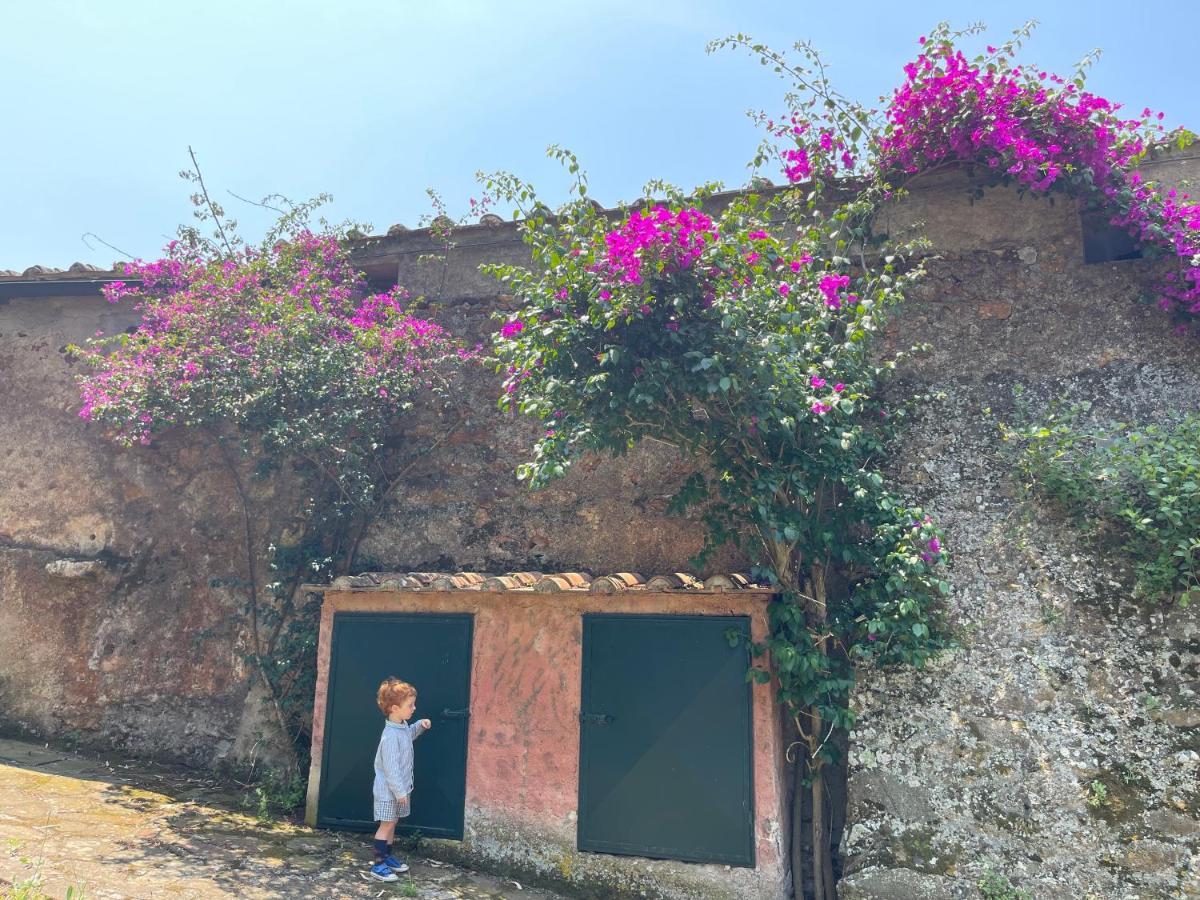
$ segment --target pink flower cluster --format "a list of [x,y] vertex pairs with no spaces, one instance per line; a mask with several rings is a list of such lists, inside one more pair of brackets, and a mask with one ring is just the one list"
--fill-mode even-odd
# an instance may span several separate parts
[[[1175,257],[1181,263],[1176,270],[1166,274],[1162,283],[1158,285],[1158,305],[1162,310],[1200,317],[1200,203],[1187,203],[1190,197],[1173,189],[1163,192],[1141,180],[1137,172],[1130,176],[1134,201],[1111,216],[1111,224],[1125,228],[1142,246],[1157,246]],[[1115,196],[1115,189],[1110,186],[1103,191],[1108,198]]]
[[905,66],[906,83],[895,92],[887,112],[889,130],[880,143],[881,167],[914,174],[946,161],[979,162],[1012,176],[1032,190],[1045,192],[1072,168],[1086,167],[1099,184],[1124,169],[1145,149],[1138,120],[1122,121],[1115,116],[1117,104],[1063,82],[1060,77],[991,67],[983,68],[968,61],[960,51],[946,51],[939,55],[923,55]]
[[614,280],[630,283],[641,283],[643,279],[643,265],[659,263],[666,272],[689,268],[704,251],[707,245],[718,237],[718,232],[711,218],[695,208],[686,208],[676,212],[660,205],[643,212],[635,212],[618,228],[606,235],[606,256],[599,269]]
[[[943,550],[940,540],[935,534],[925,541],[925,549],[921,551],[920,556],[927,563],[932,563],[939,557]],[[913,520],[912,531],[918,533],[917,539],[921,541],[920,532],[932,525],[932,519],[928,515],[922,520]]]
[[811,124],[798,113],[792,113],[788,119],[778,122],[768,121],[767,128],[777,138],[793,142],[797,145],[780,152],[785,177],[791,183],[806,181],[819,171],[828,179],[837,175],[839,167],[848,175],[854,169],[855,161],[843,140],[835,136],[831,117],[827,115],[821,117],[829,124],[829,128],[821,128],[812,136]]
[[852,305],[857,302],[857,296],[853,294],[844,294],[844,289],[850,284],[850,277],[846,275],[826,274],[820,280],[818,286],[826,305],[833,309],[840,309],[844,301]]
[[801,147],[784,150],[782,155],[785,163],[784,172],[789,182],[794,183],[808,179],[812,174],[813,168],[806,149]]
[[[814,414],[820,416],[832,411],[834,402],[838,400],[846,385],[840,382],[832,386],[832,394],[823,399],[818,398],[812,402],[810,409]],[[814,375],[809,378],[809,386],[815,390],[828,388],[828,381],[823,377]]]
[[1099,200],[1111,213],[1111,223],[1126,229],[1140,244],[1176,259],[1175,269],[1157,286],[1162,308],[1187,318],[1200,317],[1200,205],[1173,191],[1163,192],[1143,182],[1133,168],[1163,128],[1152,122],[1149,108],[1135,118],[1120,118],[1118,105],[1047,73],[993,65],[982,67],[967,60],[961,52],[938,48],[905,65],[906,83],[895,92],[887,113],[888,129],[880,141],[878,163],[885,178],[908,177],[947,163],[983,164],[998,177],[1010,177],[1033,192],[1044,193],[1056,187]]

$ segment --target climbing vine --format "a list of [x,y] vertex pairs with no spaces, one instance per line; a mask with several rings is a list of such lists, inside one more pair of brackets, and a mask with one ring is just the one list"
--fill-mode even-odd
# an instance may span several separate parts
[[1145,180],[1137,168],[1155,149],[1187,147],[1196,137],[1184,128],[1168,134],[1160,123],[1165,114],[1145,108],[1135,115],[1123,115],[1121,105],[1086,90],[1085,72],[1095,56],[1087,57],[1070,80],[1014,61],[1024,30],[1011,42],[969,60],[953,43],[958,36],[943,26],[922,41],[923,49],[917,60],[905,66],[905,83],[896,91],[886,109],[885,122],[872,141],[872,168],[884,183],[897,184],[945,165],[962,165],[988,183],[1013,184],[1034,194],[1063,192],[1108,215],[1111,224],[1126,229],[1146,255],[1164,257],[1170,262],[1155,290],[1160,308],[1171,313],[1181,330],[1194,330],[1200,318],[1200,205],[1174,189],[1165,189]]

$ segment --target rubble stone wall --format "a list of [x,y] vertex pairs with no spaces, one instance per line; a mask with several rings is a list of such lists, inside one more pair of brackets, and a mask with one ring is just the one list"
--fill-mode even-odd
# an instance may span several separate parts
[[950,617],[957,645],[926,671],[877,672],[862,682],[853,701],[862,714],[851,740],[843,899],[977,897],[981,878],[1044,898],[1162,898],[1200,895],[1200,608],[1133,601],[1130,565],[1120,545],[1091,543],[1043,501],[1027,495],[998,426],[1057,403],[1091,402],[1093,414],[1104,420],[1145,423],[1200,408],[1200,357],[1194,339],[1173,336],[1152,304],[1137,301],[1152,279],[1153,263],[1138,260],[1082,266],[1078,220],[1068,207],[1008,200],[1021,241],[972,249],[960,238],[979,221],[950,223],[939,240],[950,246],[889,337],[898,346],[928,340],[934,350],[904,374],[907,381],[944,390],[948,399],[930,405],[911,430],[893,476],[946,528],[954,565]]

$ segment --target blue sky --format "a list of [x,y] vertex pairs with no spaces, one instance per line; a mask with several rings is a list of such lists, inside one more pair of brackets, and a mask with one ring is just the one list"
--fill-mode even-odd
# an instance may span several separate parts
[[119,255],[80,236],[89,231],[134,255],[152,258],[190,212],[188,186],[177,177],[193,145],[209,183],[254,235],[261,219],[224,192],[256,197],[275,191],[299,200],[325,190],[335,196],[330,216],[371,222],[380,232],[396,221],[413,227],[430,208],[424,189],[439,189],[455,214],[478,192],[474,172],[506,168],[532,181],[551,204],[565,197],[566,178],[543,154],[550,142],[575,149],[591,175],[591,193],[605,205],[633,198],[651,177],[686,186],[715,179],[737,186],[759,138],[744,114],[748,108],[778,109],[785,85],[743,54],[705,55],[707,41],[739,30],[780,48],[808,38],[821,48],[843,93],[870,101],[894,86],[919,37],[936,21],[986,21],[993,41],[1031,17],[1042,21],[1024,57],[1062,72],[1095,46],[1105,53],[1091,75],[1090,88],[1133,107],[1165,110],[1168,123],[1200,127],[1200,83],[1189,57],[1200,27],[1200,3],[808,3],[684,2],[680,0],[609,0],[605,2],[438,2],[434,0],[209,0],[194,4],[116,0],[8,0],[2,16],[6,47],[0,53],[0,122],[0,269],[87,261],[106,266]]

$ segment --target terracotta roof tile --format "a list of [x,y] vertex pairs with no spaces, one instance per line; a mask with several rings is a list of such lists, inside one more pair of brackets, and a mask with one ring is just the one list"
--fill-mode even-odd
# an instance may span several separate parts
[[556,573],[512,572],[499,575],[487,575],[471,572],[444,573],[428,572],[380,572],[340,576],[327,586],[309,586],[315,590],[450,591],[525,592],[548,593],[583,592],[610,594],[628,591],[637,592],[767,590],[768,586],[754,582],[749,575],[740,573],[716,574],[702,581],[690,573],[670,573],[652,576],[648,580],[635,573],[623,572],[592,578],[585,573],[575,572]]

